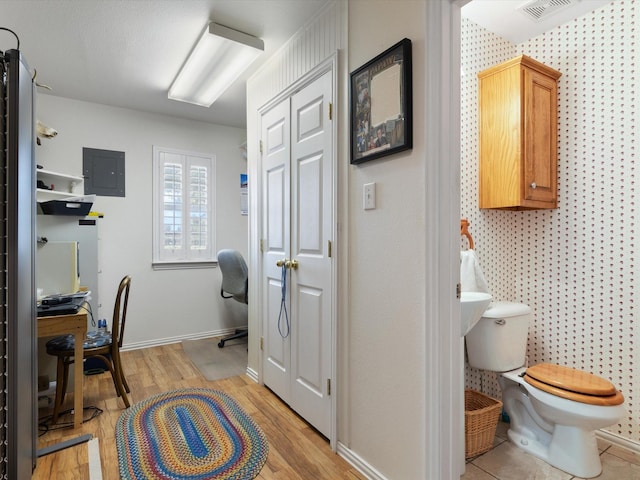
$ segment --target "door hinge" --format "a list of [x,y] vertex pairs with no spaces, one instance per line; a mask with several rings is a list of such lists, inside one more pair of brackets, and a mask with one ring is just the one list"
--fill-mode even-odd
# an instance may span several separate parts
[[330,396],[331,394],[331,379],[327,379],[327,395]]
[[264,239],[260,239],[260,249],[261,253],[264,253]]
[[262,155],[263,152],[263,144],[262,140],[260,140],[259,145],[259,150]]
[[328,251],[327,255],[330,259],[332,256],[332,244],[331,240],[328,240],[327,245]]
[[260,349],[261,351],[264,350],[264,337],[260,337]]
[[459,299],[461,298],[461,284],[459,283],[457,283],[456,288],[456,298]]
[[332,103],[329,103],[328,106],[328,112],[329,120],[332,120],[332,105],[333,107]]

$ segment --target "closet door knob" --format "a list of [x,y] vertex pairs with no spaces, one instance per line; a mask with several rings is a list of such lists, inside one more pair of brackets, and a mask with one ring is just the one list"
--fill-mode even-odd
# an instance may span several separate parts
[[530,186],[532,189],[536,189],[537,188],[537,184],[534,182],[533,181],[530,185]]

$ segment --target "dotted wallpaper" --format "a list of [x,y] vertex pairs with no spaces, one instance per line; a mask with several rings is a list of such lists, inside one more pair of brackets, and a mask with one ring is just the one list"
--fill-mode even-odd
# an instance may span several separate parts
[[[640,15],[640,0],[615,0],[610,4],[522,44],[514,45],[466,19],[462,18],[461,141],[461,217],[468,218],[478,257],[494,299],[526,303],[533,308],[534,318],[529,328],[528,347],[529,363],[551,362],[585,370],[608,379],[624,393],[628,417],[607,430],[633,442],[640,442],[640,378],[634,369],[640,362],[640,328],[634,303],[640,286],[637,271],[638,223],[636,174],[640,71],[638,19]],[[478,119],[477,72],[523,53],[563,73],[559,80],[558,157],[558,210],[515,211],[479,210],[478,203]],[[466,365],[466,386],[499,398],[500,390],[494,373],[475,370]]]

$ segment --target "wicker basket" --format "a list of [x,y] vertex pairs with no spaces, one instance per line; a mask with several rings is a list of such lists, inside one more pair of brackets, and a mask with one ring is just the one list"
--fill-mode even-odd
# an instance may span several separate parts
[[467,389],[465,392],[465,458],[468,459],[483,453],[491,449],[495,435],[497,424],[502,407],[502,402],[492,398],[474,390]]

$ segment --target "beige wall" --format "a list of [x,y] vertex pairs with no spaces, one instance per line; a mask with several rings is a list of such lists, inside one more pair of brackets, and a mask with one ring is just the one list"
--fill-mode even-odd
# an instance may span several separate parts
[[[640,361],[637,338],[640,334],[635,305],[639,285],[637,274],[637,202],[638,186],[636,181],[638,104],[637,99],[638,70],[637,31],[634,19],[640,15],[640,4],[633,0],[615,0],[610,4],[522,44],[513,45],[467,20],[463,22],[462,66],[467,75],[462,78],[462,160],[461,172],[462,215],[469,218],[477,252],[490,288],[496,299],[527,303],[534,309],[534,321],[529,330],[528,354],[530,363],[551,362],[586,370],[610,379],[624,394],[629,415],[608,430],[640,446],[640,426],[639,385],[635,367]],[[507,212],[478,209],[477,174],[477,72],[522,52],[562,72],[559,82],[559,208],[552,211]],[[483,389],[492,395],[500,395],[493,374],[475,371],[467,367],[466,386]]]

